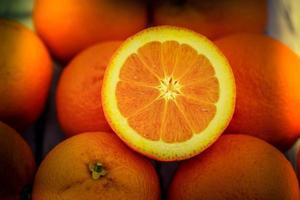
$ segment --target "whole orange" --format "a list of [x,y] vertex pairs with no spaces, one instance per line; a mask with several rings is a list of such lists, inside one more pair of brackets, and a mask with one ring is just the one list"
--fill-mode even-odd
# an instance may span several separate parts
[[169,199],[172,200],[266,200],[299,200],[299,186],[296,175],[291,165],[281,152],[269,144],[257,138],[247,135],[230,134],[221,136],[219,140],[203,153],[189,160],[183,162],[177,170],[169,189]]
[[233,0],[222,1],[218,0],[166,0],[162,1],[155,1],[155,4],[153,14],[153,25],[169,25],[180,26],[188,28],[198,32],[210,38],[215,38],[232,33],[242,32],[259,33],[264,32],[267,21],[267,0],[253,0],[249,1]]
[[300,135],[300,80],[299,76],[300,72],[300,57],[285,45],[267,36],[251,34],[237,34],[224,37],[215,41],[217,45],[225,55],[229,61],[235,76],[237,90],[236,105],[236,109],[232,120],[227,130],[229,133],[244,133],[258,137],[282,149],[289,147]]
[[12,21],[8,21],[0,20],[0,103],[0,120],[1,120],[17,129],[23,129],[30,125],[38,118],[42,111],[47,97],[52,75],[52,63],[48,53],[45,47],[39,38],[31,31],[22,25]]
[[19,134],[13,129],[0,121],[0,178],[0,200],[15,200],[20,199],[22,190],[26,187],[30,185],[33,180],[35,169],[35,164],[33,155],[29,146]]
[[55,56],[64,61],[68,61],[77,53],[91,45],[106,40],[122,40],[142,29],[146,27],[147,19],[146,6],[145,1],[135,0],[86,0],[82,1],[72,0],[36,0],[35,2],[33,16],[35,28],[39,34],[49,47]]
[[103,75],[110,58],[121,42],[117,41],[111,41],[97,44],[83,51],[74,58],[63,71],[61,76],[59,82],[56,94],[57,115],[61,126],[67,136],[71,136],[80,133],[90,131],[107,131],[111,130],[105,119],[102,108],[101,99],[101,91]]
[[159,187],[158,178],[153,166],[148,160],[133,152],[120,141],[116,135],[104,132],[88,132],[72,137],[59,144],[49,153],[41,164],[36,175],[32,194],[33,200],[47,199],[48,200],[66,199],[87,200],[117,200],[121,199],[136,200],[159,200]]

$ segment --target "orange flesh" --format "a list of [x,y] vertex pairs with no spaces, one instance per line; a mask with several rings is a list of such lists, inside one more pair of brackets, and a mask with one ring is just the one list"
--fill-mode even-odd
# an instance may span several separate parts
[[215,116],[216,110],[215,104],[219,98],[219,84],[218,80],[215,76],[215,71],[208,59],[203,55],[199,54],[190,46],[186,44],[180,44],[175,41],[168,41],[164,42],[150,42],[139,48],[138,52],[130,55],[125,62],[121,69],[119,76],[120,80],[117,85],[116,96],[119,109],[123,116],[127,118],[129,125],[142,136],[153,141],[161,140],[168,143],[182,142],[191,138],[194,134],[201,133]]

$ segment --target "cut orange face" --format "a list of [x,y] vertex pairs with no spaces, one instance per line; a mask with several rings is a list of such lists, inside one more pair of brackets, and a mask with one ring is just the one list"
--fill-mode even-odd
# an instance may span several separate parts
[[133,149],[147,156],[157,160],[167,161],[187,159],[201,152],[216,140],[227,126],[233,114],[235,101],[235,87],[234,78],[230,67],[226,59],[213,43],[201,35],[186,29],[167,26],[148,28],[126,40],[116,52],[108,65],[104,78],[102,92],[102,102],[105,115],[111,127],[122,140]]

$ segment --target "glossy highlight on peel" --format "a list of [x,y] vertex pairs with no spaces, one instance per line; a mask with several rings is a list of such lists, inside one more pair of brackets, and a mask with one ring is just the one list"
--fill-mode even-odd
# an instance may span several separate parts
[[102,100],[104,113],[111,127],[124,142],[137,151],[154,159],[166,161],[186,159],[200,153],[216,140],[229,123],[234,110],[235,94],[235,84],[231,69],[226,59],[218,49],[208,40],[203,36],[186,29],[167,26],[148,28],[126,40],[116,52],[112,58],[105,73],[102,90]]

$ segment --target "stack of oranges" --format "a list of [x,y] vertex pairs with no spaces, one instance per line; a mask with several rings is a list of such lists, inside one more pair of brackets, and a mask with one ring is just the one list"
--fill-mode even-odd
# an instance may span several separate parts
[[[263,34],[267,21],[267,2],[263,0],[245,1],[233,0],[227,1],[167,0],[163,1],[145,0],[92,0],[80,1],[36,0],[33,13],[34,32],[13,21],[0,20],[0,199],[11,199],[56,200],[60,199],[147,200],[167,199],[172,200],[270,200],[300,200],[299,183],[294,169],[282,152],[290,148],[300,136],[300,57],[283,44]],[[35,166],[33,153],[20,133],[36,122],[45,107],[53,74],[51,56],[62,64],[62,69],[55,95],[57,118],[66,138],[49,152],[39,166]],[[180,163],[167,189],[162,187],[161,176],[155,168],[154,163],[166,162]]]

